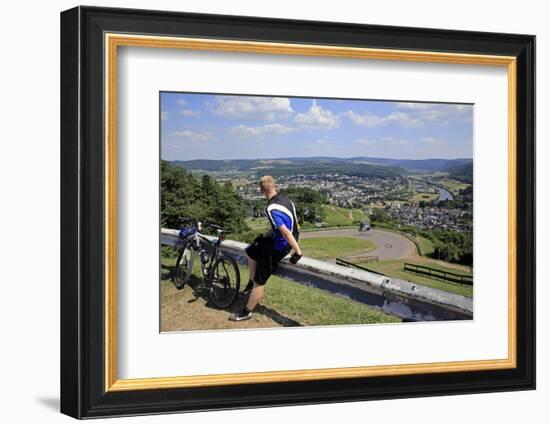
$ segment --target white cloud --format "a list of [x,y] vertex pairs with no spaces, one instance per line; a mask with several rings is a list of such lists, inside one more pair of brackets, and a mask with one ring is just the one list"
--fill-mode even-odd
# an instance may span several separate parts
[[336,147],[335,143],[331,140],[327,139],[318,139],[309,143],[305,144],[305,147],[311,150],[319,150],[324,151]]
[[181,98],[179,99],[178,99],[176,103],[181,106],[183,106],[187,105],[187,101],[185,99]]
[[294,112],[288,98],[278,97],[234,96],[217,96],[214,101],[212,108],[213,113],[228,118],[257,120],[272,121],[276,119],[285,118],[289,116]]
[[239,125],[231,128],[230,131],[231,134],[239,137],[263,137],[267,135],[280,134],[286,134],[296,130],[295,129],[281,124],[276,123],[274,124],[268,124],[261,126],[251,126]]
[[374,147],[389,147],[404,146],[408,141],[404,139],[398,139],[391,137],[384,137],[379,139],[368,139],[364,138],[356,140],[355,143],[356,145]]
[[407,113],[400,111],[394,111],[384,118],[388,122],[396,122],[406,127],[422,127],[425,123],[425,119],[415,114]]
[[441,140],[437,139],[433,137],[424,137],[420,139],[421,142],[428,143],[432,143],[436,144],[441,143]]
[[385,116],[380,116],[367,112],[362,114],[358,114],[351,110],[344,113],[351,121],[358,125],[366,127],[374,127],[389,124],[387,123],[395,122],[407,127],[418,127],[423,125],[423,122],[419,119],[406,113],[399,111],[392,112]]
[[381,138],[381,142],[399,144],[403,144],[407,142],[409,140],[404,139],[396,138],[388,136]]
[[377,142],[377,140],[373,139],[359,139],[355,141],[355,144],[360,145],[370,146],[376,144]]
[[343,114],[348,117],[353,123],[366,127],[374,127],[384,125],[391,123],[396,123],[405,127],[422,127],[427,124],[445,125],[451,122],[470,122],[472,119],[472,107],[468,105],[437,104],[429,103],[409,103],[399,102],[394,105],[397,109],[384,116],[380,116],[367,112],[360,114],[350,110]]
[[428,109],[430,108],[432,104],[428,103],[410,102],[396,102],[395,106],[400,109],[417,109],[415,110],[422,109]]
[[295,116],[294,121],[295,123],[304,128],[317,129],[333,129],[339,127],[339,119],[337,115],[328,110],[324,109],[313,100],[311,108],[305,113],[300,113]]
[[334,144],[335,143],[331,140],[324,138],[326,139],[319,139],[314,142],[315,145],[320,146],[329,146]]
[[180,140],[177,141],[184,142],[189,142],[193,143],[200,142],[207,142],[213,139],[213,136],[208,132],[204,132],[202,133],[189,130],[182,130],[180,131],[176,131],[171,134]]
[[188,109],[184,109],[179,112],[180,114],[181,115],[187,117],[198,117],[200,116],[200,112],[199,111],[195,111]]
[[168,112],[164,111],[162,112],[161,113],[161,121],[167,121],[168,119]]
[[373,127],[381,124],[384,122],[384,118],[378,116],[373,114],[367,113],[360,115],[353,111],[349,110],[343,114],[348,117],[351,121],[358,125],[369,127]]

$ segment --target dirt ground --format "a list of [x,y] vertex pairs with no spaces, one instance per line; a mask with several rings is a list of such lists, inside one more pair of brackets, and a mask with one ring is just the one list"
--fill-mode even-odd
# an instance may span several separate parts
[[207,294],[199,290],[195,291],[188,285],[179,291],[170,281],[163,281],[160,286],[161,294],[161,332],[201,330],[235,329],[250,328],[269,328],[287,326],[299,326],[300,324],[292,320],[278,316],[276,312],[259,305],[250,320],[238,322],[229,321],[228,317],[231,312],[238,311],[244,302],[242,298],[237,299],[229,309],[221,310],[209,302]]

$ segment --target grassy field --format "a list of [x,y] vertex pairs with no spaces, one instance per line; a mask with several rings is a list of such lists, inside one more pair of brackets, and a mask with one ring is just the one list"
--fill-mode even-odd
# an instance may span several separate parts
[[381,312],[364,304],[326,293],[318,289],[308,287],[277,277],[271,277],[266,287],[265,296],[261,303],[305,325],[334,325],[400,322],[398,318]]
[[316,227],[311,227],[301,226],[300,228],[300,232],[306,232],[324,230],[322,231],[331,230],[348,229],[352,229],[357,230],[359,226],[355,225],[348,225],[344,226],[333,226],[327,227],[329,226],[324,226],[320,229]]
[[[228,311],[214,309],[208,304],[208,300],[195,296],[188,284],[181,292],[176,290],[170,278],[170,271],[176,261],[168,250],[163,249],[161,259],[161,285],[162,301],[161,328],[165,331],[217,329],[226,329],[248,327],[297,326],[387,323],[401,322],[399,318],[384,313],[367,305],[327,293],[327,292],[283,279],[273,275],[265,288],[265,293],[260,305],[256,309],[256,315],[252,320],[235,323],[227,320]],[[240,265],[241,282],[244,287],[248,279],[248,269]],[[232,311],[239,309],[244,300],[234,303]],[[194,276],[192,284],[198,283],[198,279]]]
[[323,211],[325,212],[324,227],[330,227],[347,226],[352,225],[354,221],[359,221],[364,219],[368,217],[359,209],[350,209],[344,208],[328,205],[323,205]]
[[324,221],[327,226],[340,226],[351,225],[354,220],[350,219],[348,214],[341,211],[338,207],[323,205],[323,210],[325,214],[325,218]]
[[443,187],[448,190],[453,194],[458,194],[459,190],[462,190],[470,186],[469,184],[460,182],[461,181],[450,179],[442,179],[437,181],[437,184],[441,185]]
[[354,220],[363,220],[369,217],[359,209],[351,209]]
[[435,200],[439,198],[439,194],[437,193],[416,193],[410,198],[410,202],[415,202],[417,203],[421,201],[431,201]]
[[473,297],[473,288],[469,286],[449,283],[432,277],[426,276],[403,270],[403,263],[408,262],[414,264],[418,264],[439,269],[440,270],[463,274],[471,275],[469,268],[464,266],[447,263],[437,260],[433,260],[423,257],[415,257],[414,259],[386,260],[388,261],[372,262],[366,263],[361,265],[384,274],[388,276],[410,281],[423,285],[443,290],[449,292],[470,297]]
[[354,255],[370,251],[376,248],[376,244],[370,240],[366,240],[350,237],[316,237],[314,238],[304,239],[299,242],[304,256],[325,260],[331,258]]
[[420,246],[423,255],[428,255],[434,252],[434,246],[431,240],[421,236],[416,236],[415,238],[418,243]]

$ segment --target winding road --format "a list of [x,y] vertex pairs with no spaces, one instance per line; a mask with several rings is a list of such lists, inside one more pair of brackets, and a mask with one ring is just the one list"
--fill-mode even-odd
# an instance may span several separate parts
[[393,232],[382,230],[371,230],[361,232],[355,229],[335,229],[331,230],[325,230],[302,232],[299,239],[304,239],[324,237],[351,237],[370,240],[376,244],[376,249],[360,255],[378,256],[379,260],[389,260],[405,258],[412,256],[417,255],[416,247],[412,241],[401,235]]

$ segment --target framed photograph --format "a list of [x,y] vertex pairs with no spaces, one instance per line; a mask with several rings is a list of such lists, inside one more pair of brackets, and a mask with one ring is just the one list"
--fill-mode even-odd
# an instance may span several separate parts
[[61,13],[61,412],[82,418],[535,389],[535,36],[107,8],[79,7]]

